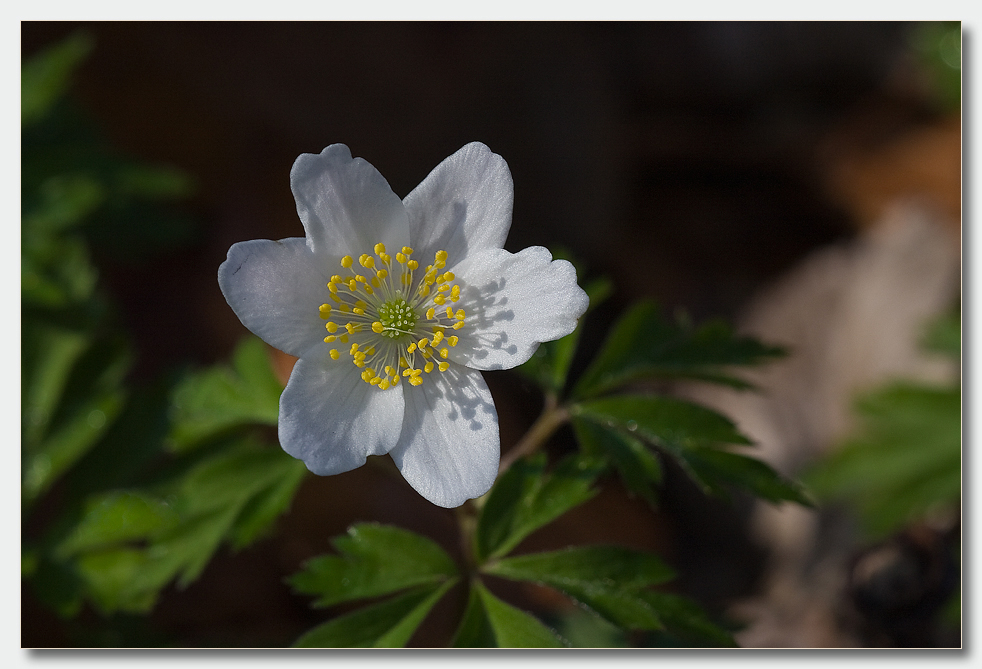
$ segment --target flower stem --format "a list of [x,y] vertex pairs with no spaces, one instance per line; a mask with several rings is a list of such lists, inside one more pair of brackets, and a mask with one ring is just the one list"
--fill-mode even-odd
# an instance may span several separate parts
[[570,415],[568,409],[559,403],[554,395],[547,395],[543,411],[519,442],[506,454],[501,458],[499,468],[499,475],[505,471],[517,460],[534,452],[545,443],[548,438],[563,424],[569,419]]

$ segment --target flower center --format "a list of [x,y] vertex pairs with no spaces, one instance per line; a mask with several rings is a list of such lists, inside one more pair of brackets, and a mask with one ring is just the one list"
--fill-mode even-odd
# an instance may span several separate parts
[[423,385],[423,375],[435,371],[444,372],[449,369],[449,348],[457,346],[458,336],[446,332],[463,328],[466,320],[466,310],[446,304],[459,302],[461,289],[452,272],[443,272],[448,255],[442,250],[436,252],[433,263],[418,275],[419,263],[411,258],[414,249],[405,246],[393,257],[387,253],[383,243],[374,246],[374,255],[362,254],[357,261],[365,273],[353,270],[356,261],[350,256],[344,256],[339,263],[348,276],[333,275],[327,285],[330,300],[319,307],[320,317],[327,321],[325,343],[351,344],[349,349],[330,348],[329,356],[336,361],[347,355],[353,364],[363,370],[360,378],[383,391],[394,386],[404,377],[413,386]]

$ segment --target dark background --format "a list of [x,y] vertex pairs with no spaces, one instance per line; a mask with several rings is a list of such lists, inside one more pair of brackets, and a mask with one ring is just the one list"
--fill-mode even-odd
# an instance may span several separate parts
[[[735,318],[755,293],[811,250],[857,232],[870,212],[838,186],[842,168],[941,118],[911,57],[909,24],[887,23],[119,23],[22,23],[22,53],[26,57],[83,27],[95,38],[95,49],[75,79],[74,98],[117,147],[138,159],[177,166],[197,180],[197,194],[186,207],[201,224],[190,244],[135,263],[112,255],[97,256],[104,284],[122,308],[123,322],[142,353],[133,374],[146,379],[189,360],[203,365],[225,358],[244,331],[216,285],[216,270],[234,241],[303,235],[289,188],[289,170],[296,156],[341,141],[380,170],[397,194],[404,196],[441,160],[469,141],[480,140],[508,160],[515,182],[514,224],[506,246],[512,252],[533,244],[566,248],[582,262],[588,276],[607,275],[617,288],[586,334],[585,348],[596,347],[605,325],[633,300],[651,296],[670,310],[683,308],[697,320],[712,316]],[[308,557],[329,550],[328,539],[356,520],[392,521],[453,543],[453,516],[422,501],[385,464],[326,479],[309,477],[274,537],[235,555],[223,552],[187,591],[168,590],[149,622],[119,619],[119,638],[86,638],[86,619],[68,627],[24,597],[23,644],[30,647],[130,641],[185,646],[286,645],[325,616],[291,594],[281,580]],[[524,544],[529,548],[580,541],[612,541],[659,550],[681,571],[678,587],[716,611],[754,587],[762,557],[741,532],[738,508],[705,501],[670,473],[663,510],[654,516],[615,486]],[[500,412],[503,449],[514,443],[537,413],[539,398],[513,374],[487,375]],[[415,640],[418,645],[445,644],[455,603],[450,597]],[[495,587],[537,611],[557,604],[541,592],[509,592],[503,581]]]

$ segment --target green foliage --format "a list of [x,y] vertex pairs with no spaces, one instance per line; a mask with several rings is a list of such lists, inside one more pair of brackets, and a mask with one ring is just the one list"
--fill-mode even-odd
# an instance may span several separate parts
[[331,620],[307,632],[295,643],[295,647],[403,647],[435,604],[456,581],[448,581],[442,584],[422,587]]
[[93,48],[93,40],[85,33],[76,33],[63,42],[50,48],[24,63],[22,67],[21,101],[22,111],[21,125],[29,125],[44,117],[67,88],[71,76]]
[[288,582],[300,593],[317,596],[314,606],[328,606],[342,602],[387,594],[413,586],[445,582],[457,576],[457,568],[452,559],[434,542],[410,531],[394,527],[365,523],[352,526],[347,535],[335,538],[332,542],[339,555],[327,555],[314,558],[306,563],[301,571],[291,577]]
[[933,89],[934,101],[944,111],[952,113],[961,111],[962,97],[961,93],[962,29],[960,21],[946,21],[942,22],[925,22],[914,25],[910,41],[914,52]]
[[783,354],[783,349],[766,346],[751,338],[737,337],[724,322],[712,322],[697,328],[683,320],[673,323],[662,316],[657,306],[650,302],[640,302],[627,312],[612,328],[600,352],[575,385],[572,397],[580,399],[593,397],[642,379],[691,379],[718,383],[738,388],[746,388],[750,385],[728,371],[731,366],[756,364]]
[[589,456],[606,459],[618,473],[627,491],[631,494],[639,496],[653,506],[657,505],[656,486],[662,482],[662,467],[657,455],[640,440],[629,434],[616,429],[611,429],[591,421],[574,418],[572,422],[578,443],[582,451]]
[[173,423],[169,438],[171,448],[178,452],[189,450],[228,430],[244,423],[276,425],[278,416],[278,402],[282,387],[272,371],[266,345],[256,337],[245,337],[235,350],[232,366],[219,365],[186,376],[174,391],[172,401],[173,411],[172,415]]
[[491,593],[479,581],[475,581],[472,586],[466,611],[453,643],[454,647],[463,648],[486,647],[517,648],[559,648],[569,645],[557,633],[532,616],[501,600]]
[[887,535],[935,508],[957,508],[961,494],[961,394],[958,388],[934,388],[905,383],[896,383],[859,399],[856,409],[862,424],[857,433],[806,476],[806,481],[818,495],[826,499],[847,499],[857,506],[868,532],[874,537]]
[[478,522],[475,538],[475,553],[479,559],[493,558],[506,554],[533,531],[557,518],[572,508],[588,500],[597,493],[591,487],[601,470],[595,461],[579,457],[570,457],[559,463],[552,471],[547,473],[545,453],[539,453],[531,458],[517,462],[501,476],[489,494]]

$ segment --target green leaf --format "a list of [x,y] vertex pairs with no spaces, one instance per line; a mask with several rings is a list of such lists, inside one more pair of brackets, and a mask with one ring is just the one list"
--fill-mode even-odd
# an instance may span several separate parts
[[590,488],[602,469],[596,461],[588,458],[571,456],[558,463],[552,472],[546,473],[546,456],[540,452],[528,459],[516,461],[498,480],[492,489],[482,509],[477,528],[475,546],[477,557],[483,559],[504,555],[520,543],[527,535],[594,496],[597,492]]
[[64,558],[83,551],[90,551],[119,543],[141,540],[159,534],[164,530],[175,526],[179,520],[178,514],[164,501],[144,493],[120,491],[115,491],[93,498],[88,502],[81,521],[55,550],[57,556]]
[[627,629],[660,629],[661,625],[656,613],[637,592],[649,586],[660,584],[674,578],[674,571],[655,555],[626,548],[608,546],[573,547],[559,551],[526,555],[504,559],[485,568],[486,573],[515,580],[531,581],[554,588],[568,595],[611,622]]
[[331,620],[307,632],[297,640],[293,647],[321,648],[326,647],[352,648],[357,647],[404,647],[434,605],[457,580],[453,579],[443,584],[421,587],[379,603],[355,611]]
[[83,32],[77,32],[64,41],[34,56],[23,63],[21,89],[22,124],[29,124],[43,117],[66,90],[69,78],[93,48],[93,39]]
[[300,571],[287,580],[297,592],[317,596],[314,606],[327,606],[341,602],[387,594],[412,586],[444,582],[457,576],[457,566],[444,550],[431,540],[408,530],[370,523],[362,523],[350,527],[347,535],[334,538],[332,542],[340,554],[320,556],[309,560]]
[[805,476],[805,480],[822,499],[839,499],[851,501],[858,506],[866,529],[872,536],[883,536],[937,507],[957,507],[961,496],[961,395],[959,387],[937,388],[907,383],[895,383],[861,398],[857,405],[860,426],[854,435]]
[[[581,322],[571,334],[554,341],[541,343],[531,358],[516,369],[546,391],[558,396],[564,389],[581,334],[582,318]],[[612,291],[612,283],[606,279],[597,279],[587,284],[584,288],[590,300],[586,314],[604,301]]]
[[674,571],[657,556],[642,551],[616,546],[584,546],[504,558],[486,565],[482,572],[515,580],[532,581],[553,587],[576,585],[592,589],[638,589],[663,583],[676,577]]
[[462,619],[458,627],[451,645],[454,648],[492,648],[497,646],[494,630],[491,625],[484,607],[482,598],[476,586],[472,585],[469,589],[468,602]]
[[728,484],[748,491],[756,496],[771,502],[789,501],[808,506],[814,506],[812,501],[802,486],[796,482],[783,477],[762,461],[745,455],[716,449],[701,448],[686,452],[684,459],[688,470],[707,491],[726,496],[722,484]]
[[657,503],[655,488],[662,481],[662,468],[657,456],[642,441],[615,429],[609,429],[591,421],[574,418],[572,424],[580,447],[583,453],[593,457],[601,457],[609,460],[618,473],[625,487],[630,494],[640,496],[653,506]]
[[922,345],[928,350],[944,354],[955,360],[961,360],[961,320],[960,313],[949,313],[929,325]]
[[666,631],[680,639],[694,645],[709,647],[737,647],[737,644],[730,633],[715,624],[695,602],[680,596],[662,592],[647,590],[638,594],[657,614]]
[[766,346],[751,338],[736,336],[724,322],[712,322],[696,328],[683,322],[672,323],[661,315],[657,306],[650,302],[640,302],[627,312],[613,327],[599,354],[574,387],[573,397],[582,399],[606,393],[632,381],[647,378],[686,378],[713,382],[744,389],[749,385],[726,370],[730,366],[756,364],[783,354],[782,349]]
[[501,600],[488,591],[481,583],[475,581],[473,587],[478,593],[488,625],[492,630],[497,648],[557,648],[567,646],[566,642],[553,630],[547,627],[536,618]]
[[659,446],[676,456],[688,449],[719,443],[740,444],[751,444],[749,440],[738,432],[730,420],[710,409],[682,400],[660,396],[638,395],[623,395],[582,402],[572,407],[573,416],[587,419],[605,428],[621,430]]
[[283,389],[273,373],[266,345],[258,338],[248,337],[241,342],[235,351],[232,367],[216,366],[188,376],[176,389],[173,396],[173,426],[169,439],[173,449],[178,452],[186,451],[225,431],[242,424],[256,424],[275,425],[278,419],[279,397]]

